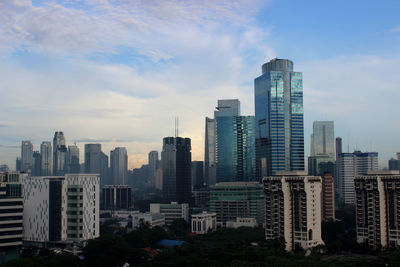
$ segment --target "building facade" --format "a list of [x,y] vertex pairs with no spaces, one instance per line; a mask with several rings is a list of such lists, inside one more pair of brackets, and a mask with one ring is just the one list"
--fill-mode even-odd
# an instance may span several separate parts
[[104,210],[117,210],[130,209],[132,206],[132,188],[126,185],[105,185],[102,189],[102,193],[101,200],[102,198],[101,209]]
[[216,213],[209,213],[205,211],[201,212],[203,213],[196,214],[192,214],[191,217],[191,231],[198,234],[205,234],[209,232],[210,231],[215,231],[217,228],[216,217]]
[[41,175],[46,176],[51,176],[53,172],[52,170],[53,170],[52,156],[53,154],[51,142],[47,142],[46,141],[42,142],[40,147],[41,161]]
[[33,150],[33,146],[31,142],[32,141],[22,141],[21,146],[21,171],[25,172],[28,171],[32,171],[34,166]]
[[324,221],[335,220],[335,198],[334,181],[333,177],[331,173],[326,173],[321,176],[322,180],[322,220]]
[[68,160],[68,173],[75,174],[76,174],[80,173],[79,148],[75,145],[69,145],[68,148],[67,156]]
[[267,177],[263,179],[265,195],[266,195],[266,225],[265,230],[266,240],[271,239],[284,238],[286,243],[286,251],[293,251],[297,246],[306,250],[312,247],[324,244],[321,237],[321,222],[322,218],[321,211],[321,198],[322,184],[321,177],[315,176],[308,176],[303,172],[278,172],[276,176]]
[[217,214],[217,224],[224,227],[226,226],[226,222],[234,220],[238,217],[255,218],[259,224],[263,224],[265,216],[264,209],[265,211],[265,198],[262,185],[257,182],[222,182],[210,187],[210,192],[209,211]]
[[191,171],[192,183],[192,189],[196,189],[200,188],[204,186],[204,174],[203,176],[204,170],[204,166],[203,161],[192,161]]
[[149,224],[150,228],[157,227],[163,227],[165,224],[165,216],[164,214],[156,213],[136,213],[132,215],[132,226],[133,230],[137,229],[140,225],[145,224]]
[[21,176],[26,174],[21,174],[18,172],[0,172],[0,207],[1,205],[0,214],[0,249],[1,253],[0,258],[2,263],[10,259],[19,257],[22,247],[23,217],[22,177]]
[[293,62],[285,59],[273,59],[262,66],[262,75],[256,78],[254,82],[255,88],[255,96],[256,158],[256,175],[259,180],[264,176],[274,174],[278,171],[303,171],[305,167],[304,162],[304,132],[303,109],[303,85],[302,72],[293,72]]
[[389,171],[390,170],[400,170],[400,152],[397,152],[396,154],[397,158],[395,159],[391,158],[388,162]]
[[357,176],[354,180],[356,196],[356,223],[357,243],[366,243],[368,247],[375,250],[387,248],[396,248],[400,247],[400,220],[399,216],[400,212],[400,171],[372,171],[365,175]]
[[372,170],[378,170],[378,152],[369,152],[363,153],[359,151],[356,151],[352,153],[340,153],[336,163],[337,165],[337,182],[335,183],[335,187],[339,195],[340,200],[347,205],[355,205],[355,197],[354,180],[355,176],[363,175]]
[[63,133],[64,132],[57,131],[59,132],[55,132],[53,139],[53,175],[57,176],[61,176],[68,172],[68,157],[67,153],[68,151],[66,145],[65,137]]
[[188,222],[189,222],[189,206],[187,203],[183,203],[179,204],[176,202],[171,202],[170,204],[152,203],[150,205],[150,213],[157,213],[165,215],[165,221],[166,225],[171,225],[173,221],[179,219],[183,219]]
[[191,182],[191,143],[190,138],[172,137],[167,137],[163,139],[163,149],[161,154],[163,178],[163,192],[165,200],[169,202],[177,201],[179,203],[191,203],[191,191],[192,187]]
[[110,167],[111,175],[113,182],[114,185],[126,185],[127,183],[127,170],[128,158],[127,151],[125,147],[116,147],[114,150],[110,151]]
[[99,179],[98,175],[82,174],[67,174],[64,176],[31,177],[27,176],[23,180],[24,191],[23,189],[24,202],[23,225],[24,229],[23,238],[26,241],[37,243],[49,242],[82,241],[98,237],[100,233],[99,224],[99,209],[100,203],[99,199],[100,191]]
[[101,151],[101,144],[85,144],[84,161],[84,172],[90,174],[100,174],[100,184],[102,188],[104,185],[112,183],[108,176],[109,169],[108,166],[108,156]]

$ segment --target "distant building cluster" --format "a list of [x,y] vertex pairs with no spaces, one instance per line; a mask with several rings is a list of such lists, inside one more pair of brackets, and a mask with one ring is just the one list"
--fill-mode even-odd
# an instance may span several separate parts
[[[264,227],[266,239],[284,239],[288,251],[300,248],[307,250],[324,244],[321,236],[322,222],[336,220],[335,210],[348,207],[356,212],[357,242],[366,244],[372,249],[400,247],[400,205],[400,153],[388,161],[388,170],[378,170],[378,152],[344,152],[342,148],[342,138],[334,136],[334,121],[313,121],[309,157],[305,161],[304,144],[303,79],[302,72],[296,72],[292,61],[284,59],[273,59],[262,66],[262,74],[254,80],[254,94],[255,116],[241,115],[240,101],[236,99],[219,99],[212,118],[205,117],[205,132],[204,161],[193,161],[191,153],[191,139],[177,135],[163,138],[161,154],[155,150],[148,152],[148,164],[128,171],[128,150],[123,147],[115,147],[107,156],[99,143],[84,144],[83,161],[77,144],[67,145],[64,133],[60,131],[55,132],[53,142],[43,141],[40,145],[40,150],[35,150],[31,141],[25,139],[21,144],[21,156],[16,159],[16,171],[11,171],[7,165],[0,165],[0,204],[3,210],[0,219],[0,248],[5,251],[3,256],[18,254],[23,244],[46,247],[63,243],[84,242],[100,235],[100,223],[112,221],[118,229],[130,231],[142,226],[157,227],[172,226],[177,219],[189,223],[193,233],[205,234],[220,227]],[[146,211],[139,212],[140,203],[135,203],[135,196],[140,193],[144,201],[149,201]]]

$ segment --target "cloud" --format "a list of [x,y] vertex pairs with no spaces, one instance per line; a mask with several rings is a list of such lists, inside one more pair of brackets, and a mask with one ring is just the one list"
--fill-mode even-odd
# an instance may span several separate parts
[[400,25],[395,27],[391,29],[390,30],[390,31],[395,33],[400,32]]

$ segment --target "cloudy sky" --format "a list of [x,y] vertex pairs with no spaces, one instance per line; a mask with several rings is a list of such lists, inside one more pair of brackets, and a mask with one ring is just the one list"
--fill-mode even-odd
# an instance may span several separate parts
[[304,72],[304,94],[306,155],[309,155],[309,138],[314,120],[335,120],[335,135],[343,138],[344,150],[379,151],[381,168],[400,148],[399,98],[400,93],[400,1],[337,0],[333,1],[248,0],[24,0],[0,0],[0,162],[15,167],[15,159],[20,153],[20,140],[31,140],[38,151],[41,141],[51,141],[55,130],[64,131],[68,143],[79,145],[83,160],[83,144],[100,141],[106,154],[116,146],[124,146],[128,149],[130,169],[146,163],[149,150],[161,150],[162,137],[174,135],[174,117],[179,115],[181,136],[192,138],[193,160],[203,160],[204,142],[204,116],[212,116],[218,98],[240,98],[243,115],[254,115],[253,92],[253,80],[261,74],[261,65],[273,57],[286,58],[294,61],[296,71]]

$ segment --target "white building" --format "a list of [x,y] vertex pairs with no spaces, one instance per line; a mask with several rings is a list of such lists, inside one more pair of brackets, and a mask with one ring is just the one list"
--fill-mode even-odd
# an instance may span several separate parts
[[363,153],[359,151],[355,151],[354,153],[339,153],[336,163],[337,173],[335,184],[336,189],[339,194],[340,198],[344,204],[353,205],[355,204],[355,199],[354,180],[355,176],[363,175],[372,170],[378,170],[378,152],[369,152]]
[[24,177],[23,182],[24,187],[23,192],[24,200],[23,229],[24,227],[23,237],[24,241],[39,242],[76,241],[82,241],[98,237],[100,233],[99,224],[99,203],[100,187],[98,175],[86,174],[67,174],[63,176]]
[[166,225],[170,225],[173,221],[179,219],[183,219],[187,221],[188,223],[189,219],[189,205],[186,203],[179,204],[176,202],[172,202],[169,204],[151,203],[150,206],[150,213],[160,213],[165,215],[165,221]]
[[134,229],[138,228],[141,224],[145,224],[148,223],[150,227],[150,228],[157,227],[155,226],[163,227],[165,224],[165,216],[164,214],[156,213],[137,213],[132,215],[132,228]]
[[229,228],[234,228],[236,229],[240,227],[250,227],[252,228],[257,227],[258,223],[257,224],[256,218],[245,218],[237,217],[235,221],[229,221],[226,223],[226,227]]
[[191,215],[192,219],[191,226],[191,231],[198,234],[205,234],[209,231],[215,231],[217,227],[216,214],[217,213],[208,213],[204,211],[203,212],[203,213]]
[[321,211],[321,200],[322,184],[321,177],[315,176],[309,176],[304,172],[277,172],[276,176],[263,178],[264,190],[266,197],[266,227],[265,229],[266,239],[274,239],[283,237],[286,242],[286,250],[291,251],[298,247],[305,249],[324,244],[321,237],[321,222],[322,218]]
[[370,249],[389,248],[396,248],[400,247],[400,222],[399,218],[400,210],[400,171],[395,171],[371,171],[366,175],[356,177],[354,181],[355,185],[356,199],[356,221],[357,243],[366,243]]

